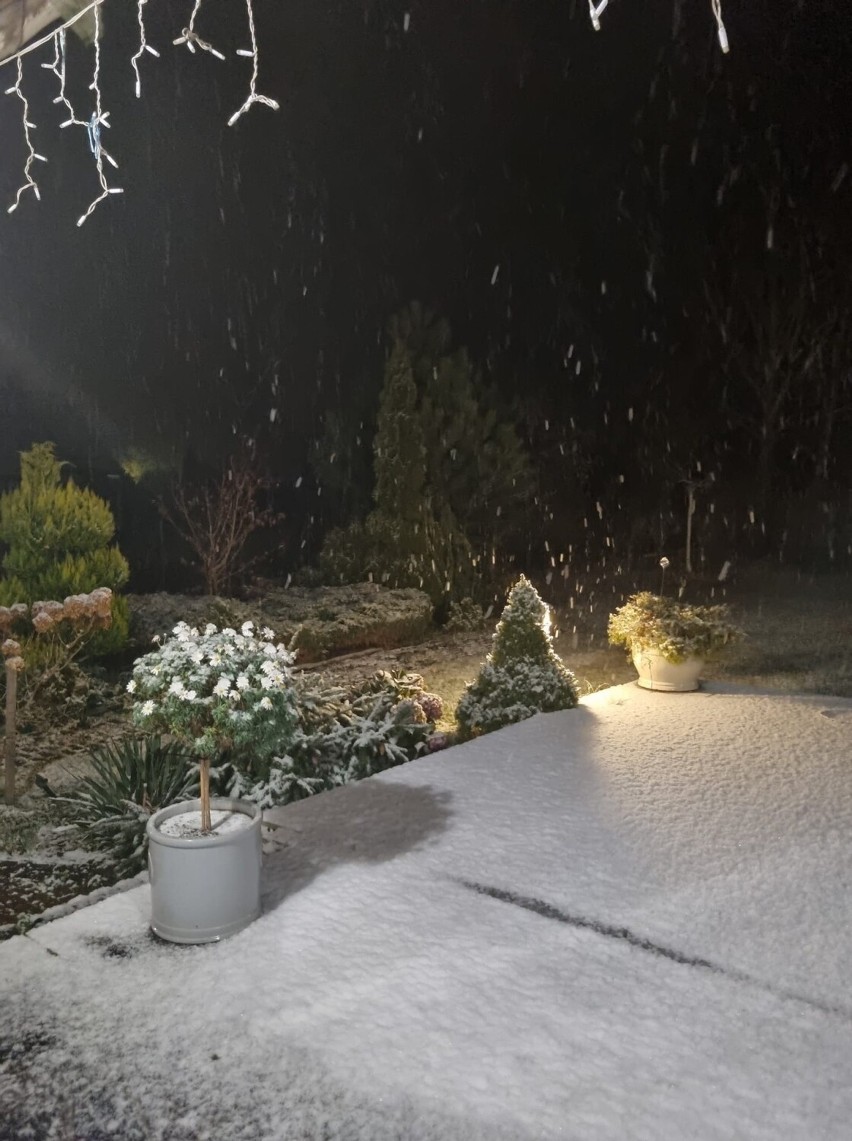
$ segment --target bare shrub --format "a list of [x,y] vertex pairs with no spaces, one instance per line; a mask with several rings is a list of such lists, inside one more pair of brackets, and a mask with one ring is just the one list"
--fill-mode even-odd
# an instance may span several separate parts
[[246,555],[249,538],[258,530],[274,526],[284,517],[270,508],[259,506],[260,497],[273,483],[261,473],[254,457],[243,454],[231,458],[219,479],[197,486],[177,484],[171,492],[171,504],[160,504],[163,515],[189,545],[200,568],[206,594],[221,595],[244,581],[259,557]]

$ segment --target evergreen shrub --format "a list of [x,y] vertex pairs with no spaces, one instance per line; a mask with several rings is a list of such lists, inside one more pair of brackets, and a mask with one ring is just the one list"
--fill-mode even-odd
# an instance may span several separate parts
[[428,476],[424,424],[409,353],[403,342],[396,341],[387,363],[374,440],[374,508],[365,519],[328,533],[320,558],[320,567],[328,582],[354,582],[368,580],[394,587],[417,587],[427,592],[436,608],[465,588],[465,577],[472,574],[472,550],[449,505],[443,501],[436,511]]
[[87,656],[108,654],[122,649],[128,640],[129,616],[126,600],[117,594],[129,578],[129,566],[120,551],[112,543],[116,526],[108,503],[90,490],[77,487],[72,480],[62,482],[61,461],[56,458],[53,443],[38,443],[21,455],[21,479],[19,487],[0,496],[0,540],[7,548],[2,561],[3,576],[0,580],[0,606],[20,602],[28,603],[86,593],[103,586],[113,591],[112,620],[109,628],[94,632],[86,645]]
[[553,649],[550,631],[549,609],[526,577],[522,576],[509,593],[507,603],[495,632],[492,649],[475,680],[466,687],[457,707],[458,739],[466,740],[528,718],[536,713],[571,708],[577,704],[576,679]]
[[448,616],[445,627],[448,632],[472,632],[481,630],[484,626],[485,618],[481,607],[470,597],[466,597],[457,602],[451,602],[449,607]]

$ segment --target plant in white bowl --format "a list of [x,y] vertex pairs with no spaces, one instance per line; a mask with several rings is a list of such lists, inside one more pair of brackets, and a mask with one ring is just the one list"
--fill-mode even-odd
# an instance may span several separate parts
[[223,799],[210,801],[210,761],[225,749],[246,755],[259,765],[286,746],[297,723],[296,699],[291,680],[292,655],[268,628],[256,633],[253,622],[244,623],[240,631],[208,625],[201,630],[181,621],[162,644],[135,662],[128,691],[134,695],[133,721],[144,730],[177,738],[199,761],[200,799],[170,806],[153,815],[147,825],[152,894],[152,928],[163,937],[178,942],[209,942],[239,930],[260,913],[261,810],[249,802]]
[[697,606],[647,592],[640,592],[632,596],[609,617],[608,630],[609,642],[626,646],[640,675],[638,684],[644,688],[674,691],[696,690],[701,670],[707,658],[744,634],[731,620],[728,608],[723,605]]

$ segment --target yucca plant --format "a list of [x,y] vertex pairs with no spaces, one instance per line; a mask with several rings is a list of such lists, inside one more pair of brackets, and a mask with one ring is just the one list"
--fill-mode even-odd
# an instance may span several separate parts
[[128,736],[109,744],[92,750],[90,756],[91,774],[83,779],[72,795],[61,799],[70,805],[73,817],[90,848],[109,854],[122,878],[136,874],[145,866],[147,847],[146,827],[149,817],[161,808],[187,798],[196,790],[197,776],[191,755],[177,742],[165,742],[158,736]]

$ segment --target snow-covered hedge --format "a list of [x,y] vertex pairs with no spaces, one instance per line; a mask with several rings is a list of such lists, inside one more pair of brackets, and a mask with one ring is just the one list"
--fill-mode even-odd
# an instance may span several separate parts
[[128,596],[131,615],[131,639],[138,648],[148,651],[154,636],[172,629],[181,620],[198,627],[210,622],[238,629],[247,620],[271,627],[279,638],[289,642],[294,636],[298,662],[312,661],[337,653],[372,647],[390,647],[416,642],[425,636],[431,626],[432,607],[427,594],[415,589],[388,589],[373,582],[341,587],[286,587],[269,584],[251,600],[160,593]]

